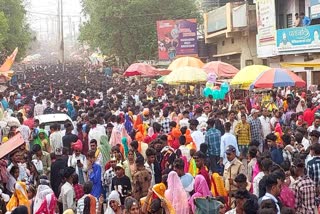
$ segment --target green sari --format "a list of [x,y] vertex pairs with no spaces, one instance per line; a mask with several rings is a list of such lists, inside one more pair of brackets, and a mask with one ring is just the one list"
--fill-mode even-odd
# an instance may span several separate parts
[[110,159],[111,146],[108,141],[108,137],[104,135],[102,136],[101,136],[100,140],[100,144],[99,149],[102,155],[102,167],[104,168],[106,164]]

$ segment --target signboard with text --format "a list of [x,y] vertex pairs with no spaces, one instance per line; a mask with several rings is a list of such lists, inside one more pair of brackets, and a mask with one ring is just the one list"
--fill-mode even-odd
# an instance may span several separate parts
[[320,0],[310,0],[310,17],[311,19],[315,19],[320,18]]
[[208,12],[207,28],[207,33],[213,33],[218,31],[223,30],[227,28],[226,7],[226,6],[223,6],[213,11]]
[[196,19],[184,19],[182,20],[167,20],[157,21],[158,48],[158,54],[159,60],[164,61],[173,60],[177,56],[189,55],[194,56],[198,56],[197,37],[197,23]]
[[259,46],[262,46],[275,44],[276,38],[275,40],[276,30],[276,22],[275,18],[276,18],[275,4],[275,0],[257,0],[256,3],[257,23],[257,32],[258,30],[257,37],[258,41],[257,42]]
[[320,30],[320,25],[312,25],[312,26],[281,29],[277,30],[277,48],[279,52],[303,50],[308,50],[319,49],[320,51],[320,40],[319,36]]

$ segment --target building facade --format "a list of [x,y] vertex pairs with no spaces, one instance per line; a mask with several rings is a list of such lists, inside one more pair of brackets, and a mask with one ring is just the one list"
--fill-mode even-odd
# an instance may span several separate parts
[[[320,57],[320,41],[319,37],[320,29],[320,0],[314,0],[256,0],[257,32],[257,54],[259,58],[263,60],[265,64],[271,67],[283,67],[284,65],[294,71],[307,82],[307,87],[314,85],[320,85],[320,73],[319,68],[314,67],[315,64]],[[300,67],[291,65],[300,63]]]
[[263,60],[258,58],[256,44],[257,25],[256,20],[256,9],[255,5],[250,4],[247,2],[229,2],[220,7],[219,7],[204,14],[204,21],[205,41],[207,45],[217,51],[215,54],[209,56],[209,61],[221,61],[226,62],[240,69],[248,65],[257,64],[262,64]]

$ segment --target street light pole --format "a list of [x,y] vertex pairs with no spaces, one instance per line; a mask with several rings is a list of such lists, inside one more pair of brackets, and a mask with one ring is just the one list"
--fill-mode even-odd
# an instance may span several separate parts
[[59,61],[62,65],[63,70],[64,72],[64,42],[63,19],[63,2],[62,0],[58,0],[58,11],[59,17],[58,21],[59,29]]

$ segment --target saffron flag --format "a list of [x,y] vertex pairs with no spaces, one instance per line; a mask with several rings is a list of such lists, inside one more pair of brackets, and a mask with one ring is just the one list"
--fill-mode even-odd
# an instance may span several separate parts
[[0,68],[0,72],[6,72],[10,70],[15,60],[16,56],[18,52],[18,48],[15,48],[15,49],[12,54],[8,57],[7,58],[3,65]]

